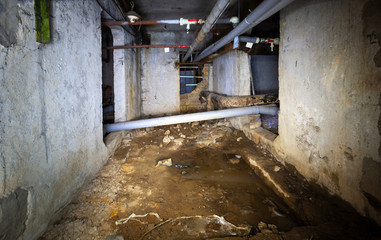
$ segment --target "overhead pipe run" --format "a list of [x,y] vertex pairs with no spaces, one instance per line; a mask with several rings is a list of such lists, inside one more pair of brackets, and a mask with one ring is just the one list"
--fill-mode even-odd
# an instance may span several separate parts
[[240,35],[269,17],[283,8],[294,0],[264,0],[261,4],[256,7],[241,23],[224,37],[215,43],[206,48],[206,49],[195,58],[195,61],[199,61],[203,59],[218,50],[225,45],[233,40],[235,37]]
[[148,119],[138,120],[119,123],[107,124],[104,127],[106,132],[111,132],[151,127],[163,126],[168,125],[184,123],[217,119],[241,116],[245,115],[258,114],[277,115],[279,110],[277,106],[254,106],[252,107],[236,108],[221,110],[195,113],[179,115]]
[[207,34],[215,24],[222,14],[230,4],[231,0],[218,0],[218,1],[213,8],[211,12],[207,18],[202,28],[198,34],[198,35],[191,45],[190,48],[186,54],[182,61],[183,62],[187,61],[191,54],[200,47],[200,43],[204,40]]
[[139,48],[188,48],[191,46],[183,45],[132,45],[130,46],[108,46],[102,49],[110,50],[113,49],[122,49]]
[[[175,25],[177,24],[181,25],[192,24],[203,24],[206,22],[202,19],[186,19],[180,18],[182,19],[178,19],[158,20],[147,20],[131,22],[132,21],[110,21],[102,22],[103,27],[104,26],[115,26],[134,25],[154,25],[167,24],[171,24]],[[237,17],[233,17],[229,19],[220,19],[215,23],[218,24],[236,24],[238,23],[238,19]]]

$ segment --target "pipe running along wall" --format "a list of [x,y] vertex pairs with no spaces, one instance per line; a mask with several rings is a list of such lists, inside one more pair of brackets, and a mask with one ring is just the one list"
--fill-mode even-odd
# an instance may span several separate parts
[[265,0],[252,11],[237,27],[230,32],[224,37],[215,43],[212,44],[208,47],[201,53],[195,58],[195,61],[199,61],[203,59],[221,48],[234,39],[234,37],[238,36],[252,28],[278,11],[286,6],[294,0]]
[[198,34],[195,40],[194,40],[182,61],[183,62],[187,61],[187,60],[193,52],[199,48],[201,43],[205,38],[207,34],[216,23],[219,18],[229,5],[231,1],[232,0],[218,0],[218,1],[213,8],[211,12],[207,18],[206,21],[201,30]]
[[150,127],[162,126],[176,124],[216,119],[234,117],[253,114],[258,114],[277,115],[279,109],[275,106],[254,106],[252,107],[236,108],[214,111],[194,113],[181,115],[177,115],[157,118],[149,119],[145,119],[125,122],[119,123],[107,124],[104,126],[106,132],[112,132],[116,131],[136,129]]

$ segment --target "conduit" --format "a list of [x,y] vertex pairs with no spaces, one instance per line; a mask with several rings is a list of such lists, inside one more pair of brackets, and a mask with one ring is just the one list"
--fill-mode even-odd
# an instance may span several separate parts
[[179,115],[148,119],[138,120],[119,123],[107,124],[104,126],[106,132],[111,132],[125,130],[137,129],[142,128],[162,126],[176,124],[216,119],[234,117],[253,114],[257,114],[278,115],[278,108],[275,106],[254,106],[252,107],[236,108],[221,110],[195,113]]
[[195,58],[195,61],[199,61],[203,59],[218,50],[225,45],[233,40],[235,37],[240,35],[269,17],[292,2],[294,0],[264,0],[261,4],[256,7],[241,23],[224,37],[215,43],[206,48],[206,49]]
[[229,5],[231,1],[232,0],[218,0],[218,1],[213,8],[211,12],[207,18],[205,23],[202,28],[195,40],[193,42],[185,56],[182,60],[182,62],[188,61],[187,60],[193,52],[199,48],[200,44],[205,38],[207,34],[215,24],[225,10]]

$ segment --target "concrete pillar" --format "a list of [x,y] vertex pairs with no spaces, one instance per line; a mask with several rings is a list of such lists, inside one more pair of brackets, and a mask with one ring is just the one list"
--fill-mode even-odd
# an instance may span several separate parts
[[[115,50],[113,55],[114,59],[114,106],[115,112],[114,114],[115,122],[122,122],[127,121],[127,111],[126,80],[126,70],[125,66],[126,62],[124,50]],[[113,37],[113,42],[114,46],[125,45],[125,32],[122,27],[118,26],[112,26],[111,29]]]

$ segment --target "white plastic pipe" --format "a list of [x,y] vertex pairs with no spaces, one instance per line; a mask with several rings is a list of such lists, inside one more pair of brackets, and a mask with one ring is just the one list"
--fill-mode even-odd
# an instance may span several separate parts
[[204,112],[194,113],[181,115],[177,115],[164,117],[149,119],[138,120],[119,123],[107,124],[106,123],[105,128],[106,132],[112,132],[116,131],[136,129],[143,128],[177,124],[191,122],[233,117],[253,114],[257,114],[278,115],[278,107],[274,106],[253,106],[251,107],[237,108]]

